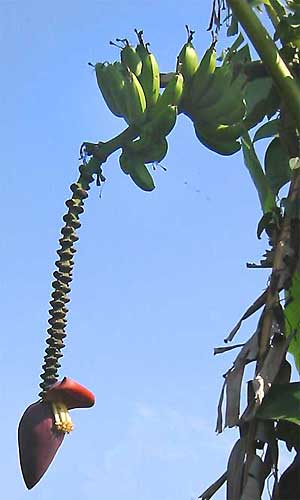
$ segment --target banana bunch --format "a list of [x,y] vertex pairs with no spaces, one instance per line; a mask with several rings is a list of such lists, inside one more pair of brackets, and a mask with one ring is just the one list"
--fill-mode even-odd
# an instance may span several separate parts
[[168,149],[168,143],[166,138],[175,126],[178,113],[178,104],[180,101],[183,90],[184,83],[183,74],[174,74],[162,93],[158,98],[155,104],[150,110],[148,120],[139,127],[139,138],[126,144],[119,159],[120,166],[124,173],[130,176],[133,181],[143,190],[150,191],[155,187],[151,176],[145,164],[159,163],[166,156]]
[[127,144],[123,149],[119,159],[119,163],[122,170],[125,174],[130,176],[134,183],[144,191],[152,191],[155,187],[152,177],[148,170],[146,164],[151,164],[159,162],[166,156],[168,149],[168,145],[167,140],[163,137],[155,142],[153,141],[149,142],[149,137],[143,136],[138,139]]
[[243,91],[246,81],[246,77],[241,71],[237,76],[231,58],[225,58],[221,66],[217,66],[215,40],[206,51],[188,84],[183,97],[180,110],[192,119],[197,137],[206,147],[222,155],[231,155],[238,151],[241,146],[238,140],[247,128],[245,123],[246,107]]
[[[119,117],[123,117],[128,124],[134,126],[138,134],[138,138],[124,145],[119,161],[122,170],[142,189],[150,192],[155,186],[146,165],[160,162],[166,156],[168,148],[167,137],[175,126],[178,114],[178,107],[182,98],[185,81],[191,73],[191,66],[188,62],[189,54],[196,53],[191,44],[192,35],[178,57],[178,71],[172,77],[160,94],[160,76],[159,67],[154,54],[150,52],[148,44],[144,42],[142,31],[135,30],[138,40],[136,47],[131,46],[127,39],[116,39],[122,46],[117,45],[120,49],[120,61],[112,63],[96,63],[95,68],[98,85],[105,101],[112,113]],[[198,58],[195,65],[198,66]],[[109,43],[116,45],[113,41]]]
[[95,69],[98,86],[107,105],[111,112],[116,116],[124,118],[129,125],[137,125],[141,123],[145,120],[146,102],[145,94],[136,74],[128,67],[119,62],[112,63],[96,63]]

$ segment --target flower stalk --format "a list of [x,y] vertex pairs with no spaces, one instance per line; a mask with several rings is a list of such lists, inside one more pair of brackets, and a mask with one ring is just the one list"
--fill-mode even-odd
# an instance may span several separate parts
[[61,350],[65,347],[64,340],[66,336],[67,313],[68,311],[66,305],[69,301],[68,294],[71,290],[70,285],[72,278],[72,272],[74,264],[73,257],[76,251],[74,245],[78,238],[76,231],[81,225],[79,217],[84,211],[84,201],[88,196],[88,191],[93,180],[93,174],[97,173],[98,163],[92,159],[87,165],[80,165],[80,176],[77,182],[72,184],[70,188],[73,194],[71,198],[66,201],[68,211],[63,217],[65,224],[61,231],[60,248],[57,252],[59,258],[55,263],[57,270],[52,274],[55,279],[52,283],[54,289],[50,303],[51,307],[49,311],[50,318],[48,319],[49,327],[47,331],[49,336],[46,342],[48,345],[45,351],[43,370],[41,377],[43,381],[40,383],[41,391],[38,395],[43,398],[48,388],[58,380],[58,370],[60,366],[59,360],[62,356]]
[[246,0],[227,0],[228,5],[232,10],[237,19],[247,34],[276,85],[292,116],[294,117],[298,131],[300,131],[300,88],[298,84],[280,55],[278,50],[274,42]]

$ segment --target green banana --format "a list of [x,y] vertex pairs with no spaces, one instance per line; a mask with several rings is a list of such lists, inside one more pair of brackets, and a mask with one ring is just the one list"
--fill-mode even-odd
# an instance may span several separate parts
[[195,117],[213,124],[221,123],[230,125],[238,122],[242,120],[246,113],[246,104],[242,92],[242,88],[246,80],[245,79],[244,75],[239,75],[236,79],[223,89],[223,93],[219,97],[213,105],[204,106],[197,109],[194,114]]
[[151,120],[147,121],[147,122],[142,129],[141,134],[146,136],[150,136],[154,140],[158,140],[167,136],[171,132],[174,127],[176,123],[177,116],[178,110],[177,106],[168,105],[166,108],[164,108],[151,116]]
[[129,174],[134,183],[143,190],[146,191],[152,191],[155,187],[152,177],[149,172],[145,164],[139,160],[135,160],[133,163],[133,167],[130,173]]
[[155,114],[157,110],[161,110],[165,108],[169,105],[178,105],[180,101],[183,91],[184,85],[184,81],[182,73],[175,73],[165,88],[163,92],[160,96],[156,105],[153,111]]
[[125,84],[124,76],[118,70],[115,66],[107,63],[97,63],[95,66],[96,77],[98,86],[107,105],[110,110],[114,115],[119,117],[123,117],[126,111],[124,105],[124,95],[123,95]]
[[140,58],[142,62],[142,67],[141,72],[139,76],[139,80],[143,88],[145,95],[146,99],[147,107],[150,108],[155,105],[159,97],[160,91],[160,76],[158,63],[153,53],[150,52],[148,48],[148,44],[145,44],[143,38],[143,31],[139,31],[135,30],[138,37],[139,43],[136,48],[136,51]]
[[241,144],[237,141],[217,142],[215,139],[204,135],[199,132],[195,125],[195,132],[197,137],[202,144],[212,151],[221,155],[225,156],[229,156],[234,154],[241,149]]
[[205,93],[199,94],[195,88],[193,93],[191,93],[190,106],[193,111],[196,108],[207,107],[212,105],[217,102],[218,99],[223,96],[224,90],[229,87],[233,78],[233,71],[231,65],[227,63],[221,66],[216,68],[211,79],[210,85]]
[[196,71],[193,76],[188,93],[193,96],[196,96],[196,101],[201,100],[201,96],[205,94],[211,82],[214,73],[216,68],[216,47],[215,49],[216,42],[213,42],[209,48],[207,49],[198,66]]
[[141,159],[145,163],[153,163],[162,161],[166,155],[168,150],[168,143],[165,137],[155,141],[151,137],[147,136],[141,136],[139,139],[129,143],[126,147],[129,153],[134,155]]
[[138,157],[134,155],[130,155],[128,152],[123,150],[119,158],[119,163],[122,170],[126,175],[129,175],[136,185],[145,191],[152,191],[155,187],[152,177],[143,161]]
[[225,142],[239,139],[243,135],[245,134],[247,130],[244,121],[239,122],[231,125],[224,124],[212,125],[205,124],[204,127],[202,123],[198,122],[198,128],[203,130],[204,135],[214,136],[217,141]]
[[121,40],[117,39],[117,41],[122,41],[126,44],[125,45],[121,50],[120,57],[121,57],[121,61],[125,68],[129,68],[136,76],[139,76],[141,72],[142,68],[142,61],[139,55],[134,47],[130,45],[127,39]]
[[119,163],[121,168],[123,172],[127,175],[130,173],[132,167],[132,163],[130,162],[130,158],[124,149],[122,152],[120,156],[119,157]]
[[215,128],[204,127],[201,123],[195,122],[194,127],[196,135],[200,142],[204,145],[209,149],[221,155],[228,156],[234,154],[240,150],[241,146],[240,142],[237,141],[237,138],[245,131],[242,124],[230,126],[226,125],[220,125]]
[[139,81],[137,76],[128,68],[123,71],[125,80],[124,92],[126,112],[125,119],[129,125],[139,125],[144,122],[145,118],[146,104],[146,100],[144,92],[142,86]]
[[194,31],[189,30],[188,25],[186,27],[188,34],[188,39],[182,48],[177,58],[176,72],[182,73],[184,78],[185,82],[189,82],[192,78],[197,69],[199,62],[198,56],[196,51],[192,42]]

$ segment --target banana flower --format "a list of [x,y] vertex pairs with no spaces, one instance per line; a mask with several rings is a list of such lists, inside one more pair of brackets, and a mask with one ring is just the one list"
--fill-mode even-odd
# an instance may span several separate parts
[[39,481],[50,465],[57,451],[64,439],[66,433],[70,433],[73,429],[73,424],[68,411],[75,408],[87,408],[93,406],[95,402],[94,395],[87,389],[70,378],[65,377],[62,381],[58,381],[48,388],[42,399],[30,405],[25,411],[19,423],[18,434],[19,453],[20,463],[24,481],[28,489],[33,488]]

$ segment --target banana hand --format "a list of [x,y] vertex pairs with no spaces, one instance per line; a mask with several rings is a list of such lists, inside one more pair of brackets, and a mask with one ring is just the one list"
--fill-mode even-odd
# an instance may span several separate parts
[[95,65],[95,69],[98,86],[107,105],[110,110],[115,116],[119,117],[123,117],[126,112],[124,105],[124,91],[125,83],[124,78],[114,66],[110,64],[106,63],[98,63]]
[[129,155],[128,152],[123,152],[120,156],[119,161],[121,168],[123,172],[130,176],[134,183],[144,191],[152,191],[155,187],[152,177],[149,172],[145,164],[137,157],[133,155]]

